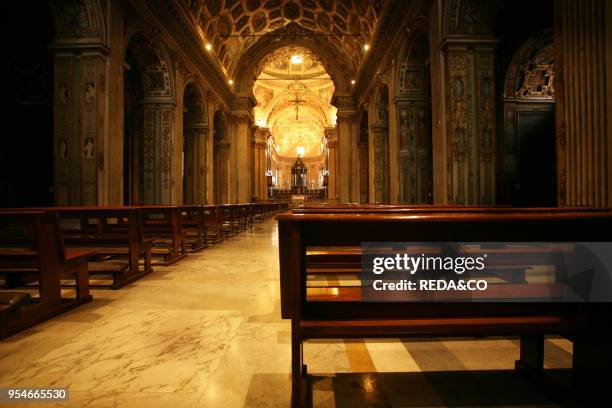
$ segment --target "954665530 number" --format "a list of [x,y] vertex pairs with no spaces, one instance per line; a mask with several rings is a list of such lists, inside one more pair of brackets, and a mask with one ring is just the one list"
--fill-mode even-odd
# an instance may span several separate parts
[[69,392],[68,387],[42,387],[38,388],[30,387],[0,387],[0,403],[5,402],[27,401],[30,402],[52,402],[69,401]]

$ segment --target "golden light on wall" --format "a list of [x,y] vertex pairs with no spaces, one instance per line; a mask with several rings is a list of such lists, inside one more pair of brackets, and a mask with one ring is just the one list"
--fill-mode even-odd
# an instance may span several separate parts
[[298,154],[305,158],[319,157],[323,154],[322,143],[326,128],[335,126],[337,109],[330,103],[334,92],[334,85],[319,58],[309,50],[298,46],[291,46],[278,49],[264,58],[261,72],[254,84],[253,91],[257,104],[252,111],[257,126],[269,129],[274,143],[276,153],[280,156],[294,159]]

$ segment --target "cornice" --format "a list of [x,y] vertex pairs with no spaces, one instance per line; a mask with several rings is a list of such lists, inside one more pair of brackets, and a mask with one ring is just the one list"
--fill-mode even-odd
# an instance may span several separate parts
[[360,68],[356,78],[356,83],[353,90],[354,99],[359,101],[367,92],[371,82],[382,63],[386,60],[396,36],[400,34],[400,30],[403,24],[411,15],[417,1],[413,0],[390,0],[379,24],[374,39],[370,45],[370,51]]
[[454,49],[475,48],[496,48],[499,44],[499,40],[490,36],[474,36],[470,37],[464,36],[447,37],[443,39],[440,44],[440,50]]
[[79,41],[57,41],[57,42],[49,46],[49,49],[55,51],[56,55],[92,55],[92,54],[104,56],[108,56],[110,53],[110,48],[98,41],[89,41],[85,42]]

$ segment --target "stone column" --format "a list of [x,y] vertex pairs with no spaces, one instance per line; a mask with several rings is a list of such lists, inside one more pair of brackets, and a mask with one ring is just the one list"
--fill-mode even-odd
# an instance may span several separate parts
[[206,164],[207,152],[208,128],[202,124],[189,124],[184,130],[184,142],[185,146],[184,165],[186,172],[183,176],[185,179],[185,204],[202,204],[206,202]]
[[442,42],[442,37],[441,29],[443,25],[441,2],[434,2],[430,10],[430,45],[431,84],[432,142],[432,150],[433,204],[448,204],[447,185],[447,167],[450,163],[446,159],[448,155],[447,150],[446,105],[444,65],[445,66],[444,54],[438,45]]
[[246,203],[251,202],[251,164],[250,135],[254,121],[251,112],[254,104],[251,95],[238,94],[234,99],[232,108],[230,128],[230,141],[231,145],[230,162],[230,180],[231,190],[230,199],[232,203]]
[[235,203],[246,203],[251,201],[251,189],[250,184],[251,180],[250,149],[250,136],[252,119],[248,116],[243,114],[232,112],[230,127],[230,143],[231,147],[230,152],[230,202]]
[[495,203],[495,149],[496,137],[495,132],[494,59],[495,40],[478,38],[455,38],[445,40],[442,45],[446,64],[444,85],[446,98],[446,149],[447,173],[446,194],[448,203],[467,205],[490,205]]
[[197,142],[197,185],[196,189],[197,193],[195,198],[198,204],[207,204],[207,191],[209,185],[207,181],[207,169],[208,147],[208,139],[209,131],[208,127],[203,126],[203,127],[194,132],[194,136]]
[[356,118],[356,114],[352,98],[350,94],[341,94],[337,93],[334,97],[334,103],[338,110],[337,114],[338,162],[338,176],[337,193],[340,202],[359,202],[357,142],[358,137],[357,133]]
[[328,155],[328,177],[327,198],[330,200],[337,200],[338,196],[337,185],[338,181],[338,168],[337,163],[338,163],[337,140],[337,133],[335,128],[326,128],[325,133],[327,139]]
[[[606,60],[611,63],[612,43],[610,34],[612,22],[612,7],[605,0],[587,0],[578,2],[567,0],[556,0],[555,5],[555,29],[554,33],[555,49],[557,53],[555,86],[557,93],[556,114],[558,175],[558,201],[560,206],[612,206],[612,135],[610,115],[610,66],[606,67]],[[609,90],[606,96],[606,83]]]
[[123,195],[123,190],[129,188],[123,185],[123,172],[128,170],[123,168],[124,144],[124,82],[123,77],[125,60],[123,39],[124,21],[124,2],[120,0],[112,0],[108,2],[109,20],[109,53],[107,71],[107,78],[108,94],[106,100],[108,113],[105,118],[108,130],[108,137],[104,147],[104,165],[106,170],[102,186],[103,196],[99,204],[112,205],[122,205],[124,200]]
[[380,204],[389,203],[389,186],[390,180],[389,169],[388,126],[380,124],[374,124],[370,126],[371,144],[373,155],[374,168],[373,175],[373,203]]
[[267,198],[267,180],[266,176],[267,164],[266,155],[267,141],[270,134],[269,129],[266,128],[256,127],[253,133],[253,137],[251,145],[253,151],[252,174],[253,197],[262,200]]
[[143,173],[144,193],[143,200],[145,204],[172,204],[172,189],[174,184],[172,174],[172,162],[175,104],[169,101],[159,101],[153,98],[143,100],[143,116],[144,120],[143,129],[143,162],[144,169]]
[[78,45],[56,45],[55,67],[54,135],[55,199],[57,205],[95,205],[105,202],[104,180],[106,173],[104,153],[107,140],[106,123],[104,119],[107,113],[106,96],[106,69],[108,49],[101,45],[82,48]]
[[215,197],[215,180],[216,174],[214,154],[215,145],[214,134],[214,115],[219,106],[219,105],[210,94],[207,94],[206,100],[207,106],[209,128],[207,133],[206,154],[205,166],[206,172],[206,184],[207,188],[206,195],[206,202],[211,204],[216,203],[217,197]]
[[217,157],[215,163],[214,173],[215,183],[214,202],[217,204],[225,204],[230,203],[230,190],[229,186],[230,166],[230,145],[229,141],[223,140],[224,141],[215,142],[214,149],[215,147]]

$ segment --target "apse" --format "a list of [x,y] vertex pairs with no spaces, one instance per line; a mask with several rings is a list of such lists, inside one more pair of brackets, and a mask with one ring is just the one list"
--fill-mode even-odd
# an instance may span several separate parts
[[284,46],[266,56],[261,63],[262,68],[253,84],[253,94],[257,102],[253,110],[255,121],[260,130],[264,130],[271,142],[269,152],[271,156],[269,172],[273,177],[274,188],[289,189],[290,167],[298,156],[302,159],[308,168],[309,179],[306,188],[317,189],[322,187],[326,161],[326,145],[325,130],[335,127],[337,109],[330,103],[335,89],[333,81],[318,56],[307,48],[298,46]]

